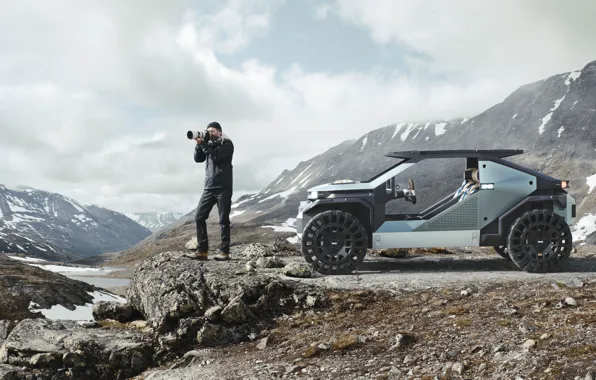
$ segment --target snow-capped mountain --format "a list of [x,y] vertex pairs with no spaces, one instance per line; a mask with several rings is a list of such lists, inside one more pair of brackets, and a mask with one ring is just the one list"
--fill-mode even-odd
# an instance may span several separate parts
[[[508,159],[553,176],[570,180],[569,192],[577,201],[577,220],[572,228],[575,242],[596,244],[596,60],[579,70],[555,75],[540,81],[521,86],[502,101],[478,115],[448,120],[404,121],[374,130],[355,140],[346,141],[325,152],[299,164],[292,170],[285,170],[258,194],[240,196],[232,206],[231,220],[234,225],[246,223],[259,224],[267,227],[277,226],[286,230],[292,225],[300,201],[306,200],[308,188],[342,179],[367,180],[395,163],[397,159],[385,157],[386,153],[394,151],[452,149],[523,149],[525,153]],[[462,182],[462,159],[426,160],[396,177],[404,186],[410,176],[416,183],[417,205],[395,199],[386,206],[388,212],[418,212],[430,206],[458,188]],[[174,229],[163,235],[171,239]],[[181,220],[191,218],[190,213]],[[194,226],[188,223],[189,230]]]
[[183,213],[174,213],[170,212],[166,213],[158,212],[144,212],[142,213],[125,213],[126,216],[143,226],[147,228],[153,232],[157,231],[167,226],[176,221],[184,215]]
[[12,189],[0,184],[0,252],[13,253],[25,253],[29,256],[48,260],[67,261],[91,256],[106,252],[115,252],[129,247],[151,234],[151,231],[120,213],[93,205],[83,205],[72,199],[56,193],[52,193],[23,186]]

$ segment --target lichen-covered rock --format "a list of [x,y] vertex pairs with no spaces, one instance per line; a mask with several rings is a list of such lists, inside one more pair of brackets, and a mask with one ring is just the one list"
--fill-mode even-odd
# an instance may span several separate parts
[[248,244],[240,254],[241,257],[251,259],[253,258],[268,257],[275,255],[275,251],[274,246],[261,243],[251,243],[253,244]]
[[283,272],[286,276],[301,278],[308,278],[313,276],[313,272],[312,268],[308,265],[304,263],[291,263],[284,267]]
[[274,250],[278,251],[280,252],[285,251],[289,253],[293,253],[295,255],[299,255],[300,253],[298,249],[297,245],[291,243],[285,238],[279,237],[274,240],[273,246]]
[[5,339],[6,339],[16,324],[16,322],[11,320],[0,320],[0,344]]
[[135,314],[134,309],[130,304],[126,303],[121,303],[113,301],[100,301],[95,303],[92,310],[92,314],[94,319],[99,321],[100,320],[112,319],[123,323],[127,322],[131,320]]
[[[36,380],[71,378],[70,379],[84,378],[105,379],[124,379],[136,376],[152,364],[153,348],[150,340],[139,333],[131,330],[89,329],[79,326],[75,321],[55,321],[44,319],[26,319],[17,324],[0,348],[0,363],[11,366],[35,369],[38,374]],[[0,379],[11,378],[1,374],[5,366],[0,368]]]

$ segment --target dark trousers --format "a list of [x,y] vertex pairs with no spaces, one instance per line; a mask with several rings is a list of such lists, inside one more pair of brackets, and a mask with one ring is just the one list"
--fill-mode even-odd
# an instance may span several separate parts
[[231,209],[231,205],[232,191],[228,189],[205,189],[202,195],[195,214],[198,248],[199,252],[207,252],[209,247],[208,240],[206,222],[212,209],[216,203],[218,207],[220,228],[221,228],[221,244],[220,251],[229,254],[230,244],[230,221],[229,216]]

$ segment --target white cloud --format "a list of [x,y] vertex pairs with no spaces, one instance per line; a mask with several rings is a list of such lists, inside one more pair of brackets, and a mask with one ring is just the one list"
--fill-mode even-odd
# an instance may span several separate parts
[[[418,76],[407,77],[399,72],[381,75],[378,71],[334,73],[305,72],[298,63],[284,71],[261,63],[258,56],[235,68],[225,66],[220,57],[236,53],[268,33],[272,17],[283,1],[233,0],[212,9],[195,9],[192,1],[55,1],[51,2],[6,0],[0,4],[0,29],[9,32],[0,34],[0,147],[9,164],[0,166],[0,183],[20,183],[69,195],[85,203],[95,203],[121,211],[189,211],[199,201],[203,178],[203,166],[192,161],[193,145],[185,136],[187,129],[202,129],[211,120],[218,120],[235,143],[235,192],[258,191],[282,171],[347,139],[356,138],[369,131],[400,120],[417,120],[471,116],[501,100],[519,85],[539,75],[573,70],[586,64],[595,47],[583,45],[587,37],[567,31],[555,36],[556,27],[541,19],[539,14],[553,14],[552,10],[521,8],[510,1],[479,7],[477,2],[463,3],[451,10],[441,2],[426,2],[429,8],[390,1],[367,2],[343,1],[312,14],[322,18],[337,14],[350,22],[369,28],[378,44],[400,40],[430,55],[432,70],[457,73],[455,77],[432,83]],[[493,17],[486,21],[487,8]],[[511,32],[506,23],[518,29]]]
[[546,76],[575,69],[594,59],[596,51],[592,37],[596,31],[596,26],[590,19],[596,11],[596,2],[589,0],[576,0],[565,2],[557,0],[488,0],[484,1],[468,0],[430,0],[408,1],[380,0],[373,2],[362,0],[334,0],[321,6],[319,15],[323,18],[335,15],[357,26],[366,28],[375,42],[382,45],[390,43],[402,44],[428,57],[428,59],[411,59],[432,72],[458,74],[465,80],[474,81],[479,78],[503,79],[506,85],[517,84],[541,79]]

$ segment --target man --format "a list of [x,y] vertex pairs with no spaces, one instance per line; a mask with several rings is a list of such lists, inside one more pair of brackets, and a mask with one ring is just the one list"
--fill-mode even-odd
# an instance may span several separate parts
[[206,221],[213,207],[217,203],[219,214],[219,219],[221,231],[221,244],[219,254],[213,257],[217,260],[229,260],[230,242],[230,221],[229,216],[231,209],[231,201],[233,189],[233,172],[232,159],[234,151],[234,145],[230,139],[223,135],[221,125],[217,122],[210,122],[207,127],[210,137],[207,142],[201,138],[197,138],[194,153],[194,160],[198,163],[205,162],[205,180],[204,189],[195,215],[197,239],[198,245],[194,257],[200,260],[207,260],[209,247],[207,234]]

